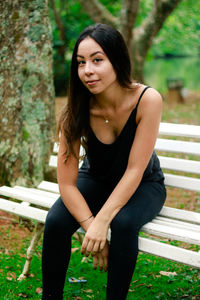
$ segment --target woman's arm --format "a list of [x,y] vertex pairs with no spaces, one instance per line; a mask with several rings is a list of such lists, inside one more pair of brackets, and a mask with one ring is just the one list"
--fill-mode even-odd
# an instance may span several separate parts
[[[65,205],[70,212],[74,217],[80,224],[83,229],[87,232],[88,229],[92,223],[94,219],[94,217],[88,219],[92,214],[92,213],[82,195],[79,191],[76,185],[78,174],[78,167],[79,161],[71,154],[66,163],[64,163],[65,159],[65,154],[66,149],[65,140],[63,134],[61,134],[58,158],[57,174],[60,193],[63,201]],[[93,265],[96,270],[98,263],[100,271],[104,267],[105,271],[107,270],[108,262],[108,244],[105,244],[104,248],[102,252],[97,254],[93,251],[94,256],[93,259]],[[79,140],[75,145],[75,150],[77,158],[79,156],[80,144]],[[79,222],[83,220],[85,222]],[[91,240],[90,244],[93,243]]]
[[[76,185],[78,174],[78,166],[79,162],[77,158],[76,158],[71,154],[65,164],[65,156],[66,146],[65,139],[63,134],[61,133],[59,150],[58,155],[57,176],[60,194],[65,205],[69,211],[74,217],[77,221],[81,223],[82,228],[86,231],[92,222],[95,217],[89,218],[92,214],[92,213],[82,195],[79,191]],[[80,141],[75,142],[75,152],[78,158],[79,157]],[[84,223],[80,221],[86,220]]]
[[[86,235],[86,239],[83,243],[82,248],[82,252],[86,252],[93,251],[91,246],[95,245],[95,249],[98,249],[98,244],[100,249],[102,249],[105,243],[105,230],[109,225],[114,217],[127,202],[136,190],[140,182],[153,152],[158,133],[162,110],[162,99],[159,93],[153,89],[149,89],[143,96],[142,100],[138,108],[137,117],[137,124],[138,124],[134,141],[130,153],[127,168],[123,176],[95,218]],[[94,239],[94,233],[99,232],[98,236],[101,242],[96,241],[96,243],[89,243],[89,239]]]

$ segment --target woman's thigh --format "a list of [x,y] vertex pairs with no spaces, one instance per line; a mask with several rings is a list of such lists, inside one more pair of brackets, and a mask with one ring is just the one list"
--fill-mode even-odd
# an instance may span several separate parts
[[142,182],[136,191],[123,208],[119,212],[115,217],[111,223],[111,229],[126,231],[130,229],[131,230],[135,230],[137,233],[141,227],[145,224],[153,219],[159,212],[163,206],[166,198],[166,191],[164,185],[158,182]]

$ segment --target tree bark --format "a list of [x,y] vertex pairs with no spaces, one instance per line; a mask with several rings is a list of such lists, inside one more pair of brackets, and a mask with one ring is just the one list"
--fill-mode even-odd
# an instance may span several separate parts
[[55,135],[54,91],[53,85],[52,64],[51,29],[49,20],[48,5],[48,0],[31,0],[27,1],[23,0],[16,1],[10,0],[5,0],[0,2],[0,30],[1,34],[0,57],[0,66],[1,70],[0,74],[0,103],[1,107],[0,126],[0,184],[4,184],[37,185],[43,178],[44,172],[48,172],[48,162]]
[[123,0],[121,13],[119,29],[123,36],[127,45],[130,55],[132,50],[133,32],[133,28],[138,11],[139,4],[139,0]]
[[82,6],[92,20],[96,23],[105,23],[109,25],[114,26],[117,24],[117,19],[108,11],[104,5],[99,2],[101,1],[95,0],[78,0],[78,1]]
[[167,18],[182,0],[154,0],[153,8],[148,17],[144,21],[138,28],[134,29],[134,35],[133,33],[134,38],[132,52],[133,75],[136,80],[140,82],[144,82],[143,72],[145,60],[148,52],[152,44],[154,39],[162,27],[164,23]]
[[144,82],[143,72],[145,59],[155,37],[162,27],[166,19],[172,12],[182,0],[154,0],[153,4],[153,8],[149,15],[139,27],[134,29],[135,22],[138,12],[138,6],[140,0],[123,0],[122,3],[121,15],[120,19],[116,19],[98,0],[78,0],[92,20],[96,22],[106,23],[118,28],[124,37],[130,53],[133,67],[133,76],[136,81],[140,82]]
[[60,17],[60,15],[56,8],[54,0],[50,0],[50,2],[53,12],[55,21],[57,25],[59,33],[59,37],[62,42],[62,46],[61,44],[58,48],[58,55],[61,56],[61,60],[64,61],[65,61],[65,55],[67,48],[66,43],[67,45],[66,36],[66,30],[65,26]]

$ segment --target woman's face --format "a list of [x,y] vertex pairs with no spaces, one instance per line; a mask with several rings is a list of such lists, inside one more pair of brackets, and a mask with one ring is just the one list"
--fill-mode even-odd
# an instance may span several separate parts
[[110,61],[99,44],[89,36],[80,42],[77,53],[78,69],[78,75],[83,84],[85,85],[92,94],[99,94],[106,91],[117,84],[116,74]]

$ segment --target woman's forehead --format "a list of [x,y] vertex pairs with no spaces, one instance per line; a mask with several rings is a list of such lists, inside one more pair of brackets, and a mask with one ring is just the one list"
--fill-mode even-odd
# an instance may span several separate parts
[[89,55],[89,56],[95,53],[100,53],[105,55],[104,51],[103,50],[99,44],[93,39],[89,37],[86,38],[80,42],[80,43],[77,50],[77,56],[84,56]]

